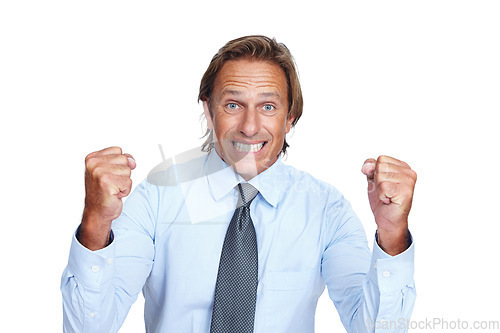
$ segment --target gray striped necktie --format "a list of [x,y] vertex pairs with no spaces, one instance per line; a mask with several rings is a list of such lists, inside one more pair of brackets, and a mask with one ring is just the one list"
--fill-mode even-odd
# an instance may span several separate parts
[[237,207],[227,230],[220,259],[216,285],[210,333],[253,333],[258,275],[258,257],[256,236],[254,226],[250,216],[250,204],[259,191],[247,183],[239,183],[238,188],[240,194]]

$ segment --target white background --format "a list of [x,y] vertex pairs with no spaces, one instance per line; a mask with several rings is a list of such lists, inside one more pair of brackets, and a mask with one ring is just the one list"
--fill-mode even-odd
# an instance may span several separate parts
[[[228,40],[247,34],[265,34],[285,43],[295,56],[305,97],[304,115],[291,136],[288,163],[336,186],[348,197],[363,222],[371,240],[375,227],[366,196],[365,181],[359,170],[365,158],[386,154],[407,161],[419,175],[410,222],[416,245],[416,279],[418,296],[412,320],[421,321],[439,318],[449,321],[500,320],[499,308],[500,290],[498,281],[499,187],[498,117],[500,106],[500,6],[497,1],[351,1],[347,2],[283,1],[207,1],[196,3],[189,1],[5,1],[0,4],[0,85],[1,135],[0,168],[1,278],[3,311],[0,326],[1,332],[62,332],[62,303],[59,290],[60,276],[66,264],[71,237],[80,220],[84,196],[83,180],[84,158],[91,151],[118,144],[135,156],[138,166],[132,177],[136,185],[161,159],[157,144],[162,142],[167,156],[201,145],[202,125],[200,118],[203,109],[196,100],[199,81],[213,54]],[[343,331],[335,310],[325,293],[318,304],[316,332]],[[144,332],[141,295],[120,332]]]

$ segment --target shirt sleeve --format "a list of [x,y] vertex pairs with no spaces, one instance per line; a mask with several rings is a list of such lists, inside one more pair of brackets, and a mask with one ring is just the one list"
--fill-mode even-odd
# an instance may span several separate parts
[[63,298],[63,322],[64,332],[117,332],[121,326],[131,306],[135,301],[145,282],[150,273],[154,258],[154,225],[156,218],[155,202],[157,201],[153,187],[145,183],[141,183],[126,201],[121,216],[112,223],[113,240],[106,248],[96,251],[91,251],[80,244],[75,235],[73,236],[68,263],[61,280],[61,290]]
[[379,298],[378,310],[376,313],[372,310],[373,315],[364,317],[364,323],[369,332],[406,332],[416,297],[414,281],[414,248],[413,239],[409,248],[405,251],[395,256],[391,256],[383,251],[374,239],[373,251],[370,268],[367,274],[365,285],[365,298],[375,299]]
[[416,296],[413,277],[414,267],[414,247],[413,242],[407,250],[397,256],[391,256],[383,251],[375,240],[372,254],[368,248],[364,230],[359,220],[346,200],[342,199],[334,204],[328,211],[329,219],[327,226],[328,242],[322,258],[322,274],[328,289],[329,295],[338,310],[342,322],[348,333],[361,332],[406,332]]

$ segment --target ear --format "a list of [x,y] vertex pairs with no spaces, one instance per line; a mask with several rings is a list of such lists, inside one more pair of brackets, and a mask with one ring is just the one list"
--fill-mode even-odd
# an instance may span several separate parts
[[207,126],[209,130],[212,130],[213,128],[213,122],[209,107],[208,102],[207,100],[203,100],[202,105],[203,103],[204,113],[205,117],[207,121]]
[[288,134],[291,128],[291,125],[295,118],[296,117],[288,117],[286,121],[286,134]]

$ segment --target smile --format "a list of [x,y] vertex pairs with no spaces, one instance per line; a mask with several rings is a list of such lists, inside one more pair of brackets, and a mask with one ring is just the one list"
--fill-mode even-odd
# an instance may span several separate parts
[[261,150],[265,144],[265,142],[264,142],[257,144],[246,144],[238,142],[234,142],[234,140],[232,143],[236,150],[239,152],[247,153],[252,152],[257,152]]

